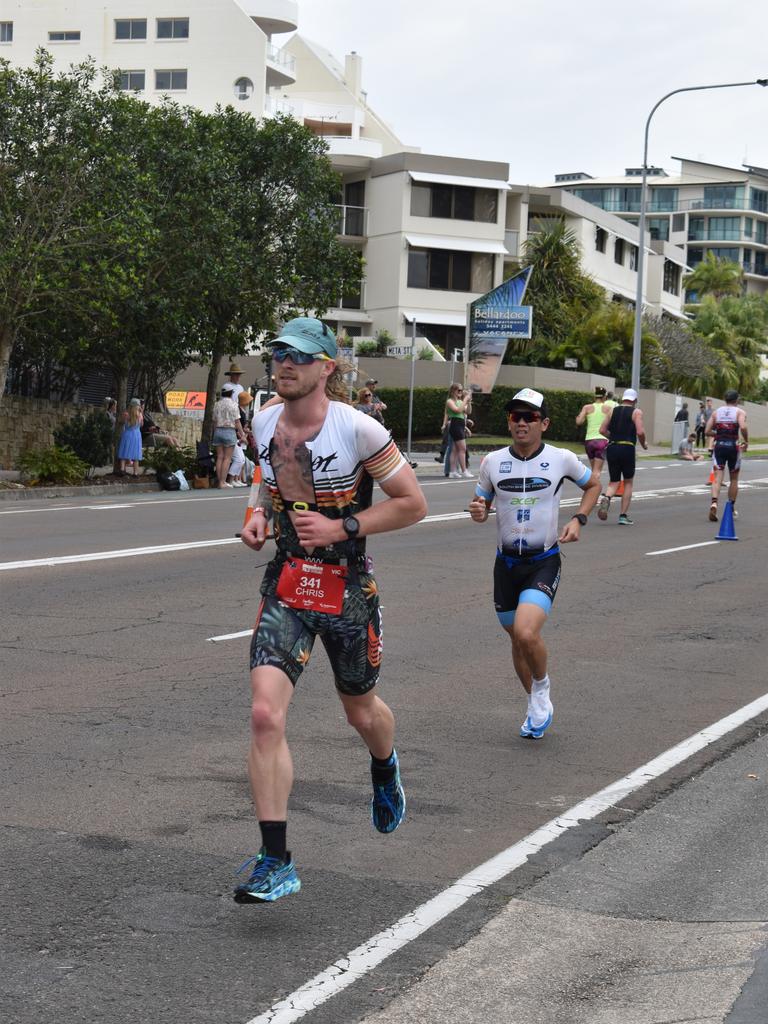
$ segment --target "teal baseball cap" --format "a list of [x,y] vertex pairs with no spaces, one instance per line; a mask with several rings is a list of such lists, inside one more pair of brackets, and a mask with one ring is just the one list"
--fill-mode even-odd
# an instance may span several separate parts
[[325,324],[316,318],[304,317],[295,317],[284,324],[278,336],[270,342],[270,346],[283,345],[292,347],[298,351],[309,354],[324,354],[333,359],[337,358],[337,343],[335,333]]

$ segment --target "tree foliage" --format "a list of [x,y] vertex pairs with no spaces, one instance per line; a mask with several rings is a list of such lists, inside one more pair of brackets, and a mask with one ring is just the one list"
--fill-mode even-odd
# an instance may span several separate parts
[[695,293],[697,297],[711,296],[718,300],[728,296],[741,296],[743,287],[743,269],[739,263],[732,261],[718,258],[708,249],[705,257],[683,281],[686,291]]

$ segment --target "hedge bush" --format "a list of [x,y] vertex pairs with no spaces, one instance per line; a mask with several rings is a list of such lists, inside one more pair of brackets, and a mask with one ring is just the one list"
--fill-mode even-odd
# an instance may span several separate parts
[[[545,392],[551,423],[546,435],[548,441],[583,441],[584,429],[576,426],[574,420],[583,405],[593,400],[593,393],[552,390]],[[517,392],[519,387],[496,386],[490,395],[476,395],[473,402],[474,434],[481,433],[507,435],[507,425],[504,407]],[[413,438],[439,436],[448,388],[416,388],[414,392],[413,415]],[[377,393],[386,406],[385,423],[397,440],[407,438],[409,388],[380,388]]]
[[91,472],[96,467],[110,464],[112,460],[113,428],[110,420],[104,411],[97,409],[85,415],[78,414],[53,431],[55,444],[60,448],[68,448],[90,467]]
[[25,451],[18,459],[18,467],[27,483],[32,486],[61,484],[72,485],[82,483],[88,471],[88,465],[70,449],[56,446],[49,446]]

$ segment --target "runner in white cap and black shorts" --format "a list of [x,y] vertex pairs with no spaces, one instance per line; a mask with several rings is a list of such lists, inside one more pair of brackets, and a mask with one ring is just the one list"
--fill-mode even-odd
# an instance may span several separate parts
[[[570,451],[542,443],[542,435],[550,425],[544,395],[527,387],[515,395],[506,408],[512,445],[488,454],[481,464],[474,497],[468,508],[474,522],[487,522],[491,506],[495,501],[498,542],[494,571],[494,601],[499,622],[511,638],[513,665],[528,696],[527,713],[519,734],[525,738],[540,739],[552,722],[553,710],[547,666],[547,651],[540,633],[552,607],[560,579],[559,544],[577,541],[600,492],[599,478]],[[562,485],[568,478],[584,491],[579,508],[562,530],[558,532],[558,516]]]

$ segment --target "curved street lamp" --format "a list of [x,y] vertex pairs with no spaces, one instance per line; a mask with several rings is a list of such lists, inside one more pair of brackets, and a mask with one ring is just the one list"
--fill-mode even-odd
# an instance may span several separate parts
[[645,223],[646,219],[648,143],[650,123],[655,112],[662,103],[673,95],[685,92],[759,85],[763,87],[768,86],[768,79],[763,78],[746,82],[717,84],[680,88],[665,94],[652,108],[646,122],[645,128],[640,208],[638,269],[633,344],[631,382],[631,387],[638,391],[640,386],[640,374],[643,298],[645,255]]

